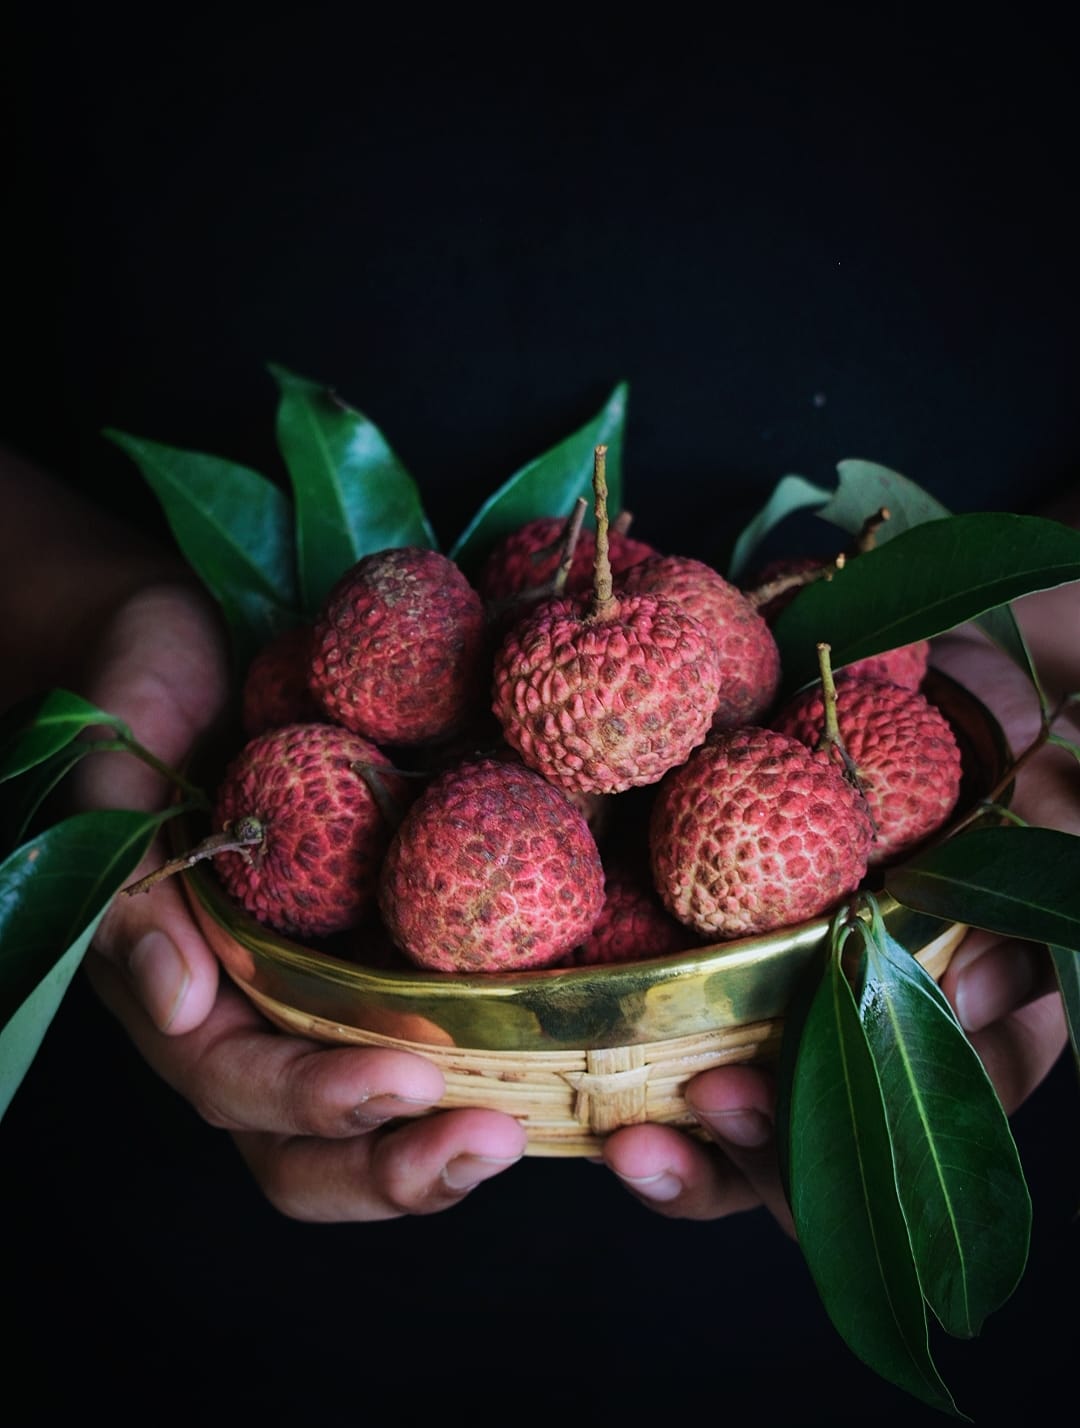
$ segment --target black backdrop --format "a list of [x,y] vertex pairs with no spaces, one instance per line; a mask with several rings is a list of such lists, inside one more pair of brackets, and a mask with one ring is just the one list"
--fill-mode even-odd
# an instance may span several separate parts
[[[1072,50],[1042,17],[1016,5],[953,23],[898,7],[800,14],[766,8],[755,22],[591,27],[578,16],[512,15],[486,27],[315,5],[253,20],[191,6],[141,21],[90,11],[21,17],[4,47],[8,167],[0,437],[160,534],[161,516],[124,457],[100,438],[107,424],[279,473],[269,359],[331,384],[380,425],[422,487],[438,533],[448,542],[496,483],[595,412],[618,379],[630,382],[626,493],[641,536],[664,548],[714,558],[785,471],[829,483],[837,460],[860,455],[906,472],[957,509],[1026,508],[1076,476],[1078,433]],[[709,1226],[661,1222],[590,1164],[528,1161],[448,1215],[377,1226],[308,1227],[282,1221],[259,1198],[228,1142],[152,1078],[81,985],[75,986],[0,1130],[5,1280],[17,1320],[8,1386],[24,1378],[43,1410],[102,1408],[119,1419],[238,1409],[346,1423],[394,1405],[501,1417],[533,1402],[564,1412],[703,1414],[780,1424],[939,1421],[862,1369],[830,1330],[796,1251],[761,1213]],[[962,1408],[986,1425],[1068,1394],[1076,1268],[1077,1095],[1066,1059],[1015,1121],[1037,1211],[1031,1268],[1020,1289],[974,1344],[941,1343],[938,1361]]]

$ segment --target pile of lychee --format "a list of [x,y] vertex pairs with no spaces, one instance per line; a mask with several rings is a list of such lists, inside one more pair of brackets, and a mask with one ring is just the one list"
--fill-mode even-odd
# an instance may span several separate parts
[[627,520],[608,522],[604,447],[596,448],[594,472],[595,532],[583,528],[584,501],[571,514],[529,521],[494,548],[474,584],[447,556],[414,546],[376,551],[345,571],[312,622],[282,634],[251,663],[242,691],[245,743],[226,769],[214,797],[214,866],[227,891],[257,920],[296,939],[350,938],[356,959],[391,942],[404,964],[447,973],[509,972],[651,958],[785,927],[819,916],[854,892],[875,866],[894,861],[946,825],[958,798],[960,751],[948,721],[920,690],[930,648],[925,642],[840,669],[777,709],[782,667],[770,621],[823,562],[792,562],[787,572],[743,590],[698,559],[660,553],[627,533]]

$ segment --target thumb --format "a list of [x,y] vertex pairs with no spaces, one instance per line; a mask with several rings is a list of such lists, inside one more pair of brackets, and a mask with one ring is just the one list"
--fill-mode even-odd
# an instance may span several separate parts
[[[83,692],[94,704],[126,721],[138,742],[168,765],[184,762],[196,738],[209,727],[224,706],[227,686],[225,652],[216,613],[197,591],[179,586],[147,589],[126,603],[109,622],[90,665]],[[146,895],[117,894],[100,924],[90,954],[106,957],[126,978],[140,1004],[158,1029],[177,1035],[201,1024],[215,1001],[219,963],[192,918],[178,885],[162,882]],[[134,754],[108,753],[84,758],[76,771],[75,798],[81,808],[161,808],[169,794],[168,782]],[[158,841],[132,876],[137,877],[162,864],[166,854]]]

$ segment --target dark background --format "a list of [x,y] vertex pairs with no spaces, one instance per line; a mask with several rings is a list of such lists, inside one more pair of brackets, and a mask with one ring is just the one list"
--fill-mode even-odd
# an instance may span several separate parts
[[[663,548],[713,558],[789,470],[830,484],[837,460],[860,456],[900,469],[956,509],[1028,509],[1077,477],[1074,49],[1030,6],[980,10],[977,24],[893,5],[875,11],[762,9],[758,21],[589,26],[578,16],[505,13],[484,30],[410,13],[398,23],[351,7],[314,6],[246,20],[199,7],[156,12],[153,21],[51,11],[14,21],[3,55],[7,164],[0,437],[158,535],[162,518],[129,462],[99,435],[107,425],[278,473],[270,360],[327,382],[378,424],[416,478],[446,544],[498,482],[594,414],[619,379],[630,382],[625,481],[638,535]],[[26,1382],[42,1412],[100,1409],[121,1421],[245,1412],[345,1423],[387,1407],[501,1418],[535,1404],[546,1410],[796,1424],[942,1421],[862,1368],[830,1329],[796,1250],[761,1212],[710,1225],[662,1222],[593,1165],[529,1160],[448,1215],[375,1226],[310,1227],[283,1221],[262,1200],[228,1141],[155,1080],[82,985],[74,987],[0,1130],[5,1280],[17,1322],[7,1383]],[[1074,1070],[1066,1058],[1014,1121],[1036,1208],[1032,1262],[1020,1289],[974,1343],[934,1342],[943,1376],[976,1424],[1006,1423],[1071,1393],[1080,1165]]]

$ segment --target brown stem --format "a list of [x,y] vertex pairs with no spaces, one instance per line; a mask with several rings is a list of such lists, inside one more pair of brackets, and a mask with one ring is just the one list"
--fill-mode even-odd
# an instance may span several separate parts
[[252,848],[263,844],[265,830],[260,820],[254,816],[245,816],[216,834],[209,835],[187,853],[173,858],[143,877],[120,890],[128,897],[147,892],[157,883],[174,874],[189,868],[198,862],[223,852],[236,851],[250,858]]
[[840,552],[834,561],[803,570],[784,573],[747,592],[746,597],[756,610],[776,597],[793,589],[798,589],[819,580],[830,580],[837,571],[843,568],[846,562],[846,556]]
[[623,509],[611,524],[611,531],[616,534],[623,536],[627,535],[634,518],[633,513]]
[[607,489],[606,480],[606,445],[598,445],[594,452],[594,472],[593,476],[596,537],[594,571],[594,589],[591,618],[598,621],[605,621],[614,617],[618,609],[618,602],[613,593],[613,583],[608,543]]
[[562,542],[562,554],[558,568],[551,584],[551,593],[556,596],[561,596],[566,586],[588,503],[584,497],[579,497],[572,513],[568,520],[566,530]]
[[887,507],[881,507],[878,511],[865,519],[858,535],[853,543],[851,550],[852,554],[862,554],[876,548],[877,533],[880,528],[892,515]]

